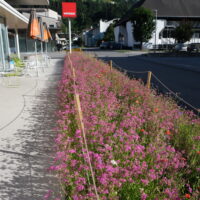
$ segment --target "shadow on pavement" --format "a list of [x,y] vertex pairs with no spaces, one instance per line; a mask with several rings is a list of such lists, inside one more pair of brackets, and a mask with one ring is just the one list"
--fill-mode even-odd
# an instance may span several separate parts
[[[54,68],[54,72],[46,76],[44,80],[39,80],[39,84],[44,85],[34,94],[27,94],[25,97],[26,107],[21,117],[24,118],[24,125],[23,129],[18,129],[15,135],[17,141],[18,139],[21,146],[20,153],[13,151],[0,151],[0,154],[8,155],[4,160],[4,164],[0,167],[6,171],[11,171],[14,175],[10,176],[4,181],[0,181],[0,199],[5,200],[42,200],[46,193],[51,196],[49,199],[54,199],[59,196],[60,192],[59,183],[55,175],[51,173],[48,169],[53,163],[53,159],[55,151],[54,140],[56,134],[53,130],[56,125],[56,117],[55,113],[57,109],[57,84],[60,79],[63,63],[63,61],[59,61],[56,68]],[[56,193],[51,192],[50,190],[56,191]]]

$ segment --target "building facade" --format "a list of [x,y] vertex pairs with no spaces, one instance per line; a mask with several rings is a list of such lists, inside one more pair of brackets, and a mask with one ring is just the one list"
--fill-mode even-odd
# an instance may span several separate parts
[[183,22],[188,22],[192,24],[192,28],[194,33],[191,39],[188,43],[200,43],[200,11],[199,13],[200,7],[199,0],[192,0],[194,1],[186,0],[167,0],[169,1],[162,0],[156,1],[158,0],[141,0],[136,3],[133,6],[126,16],[120,20],[115,29],[115,38],[116,42],[119,42],[129,47],[133,47],[138,45],[138,42],[134,38],[133,32],[133,28],[132,24],[130,20],[130,11],[141,6],[147,8],[151,10],[155,13],[155,18],[156,28],[152,35],[151,39],[146,43],[143,44],[145,48],[151,48],[157,46],[170,46],[176,42],[172,36],[175,29],[177,27]]
[[[11,70],[10,62],[12,54],[16,54],[20,58],[21,53],[26,52],[35,52],[35,41],[27,37],[27,31],[30,13],[33,8],[36,9],[37,16],[42,18],[42,22],[46,22],[53,36],[61,27],[61,16],[54,11],[49,9],[49,0],[0,0],[0,72],[7,71]],[[47,46],[37,40],[37,42],[37,48],[39,52]],[[49,51],[55,48],[55,40],[50,42],[49,42],[47,47]]]
[[[47,44],[48,51],[52,51],[55,50],[56,46],[55,35],[61,28],[61,23],[62,19],[60,15],[56,12],[50,9],[49,8],[49,0],[7,0],[7,2],[11,4],[14,8],[24,16],[29,19],[32,8],[36,10],[37,17],[40,17],[42,21],[46,23],[54,39]],[[34,52],[35,50],[35,45],[33,40],[27,37],[27,29],[20,29],[18,31],[20,47],[20,52]],[[9,37],[11,48],[11,52],[16,54],[16,50],[15,39],[13,36],[14,31],[13,29],[9,29]],[[41,41],[37,41],[37,49],[40,53],[43,49],[47,48],[45,44],[40,42]]]
[[83,39],[86,47],[87,46],[91,47],[93,46],[97,46],[98,41],[102,40],[104,36],[104,34],[109,26],[111,25],[109,24],[112,24],[114,20],[106,21],[104,21],[100,20],[98,27],[94,28],[91,28],[91,29],[84,32],[83,37]]
[[[0,71],[6,71],[10,69],[10,65],[9,64],[11,52],[10,47],[9,41],[8,32],[9,29],[13,29],[16,33],[17,31],[17,30],[22,28],[25,29],[27,28],[28,24],[28,19],[15,9],[9,4],[5,1],[4,0],[0,0]],[[19,50],[19,42],[16,42],[16,49]],[[19,37],[17,36],[19,35],[15,35],[15,38]]]

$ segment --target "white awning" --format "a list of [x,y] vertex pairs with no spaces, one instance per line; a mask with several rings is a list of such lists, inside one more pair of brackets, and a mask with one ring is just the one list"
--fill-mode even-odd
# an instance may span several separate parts
[[17,29],[21,28],[22,29],[26,29],[28,25],[28,20],[29,22],[28,18],[27,18],[16,10],[16,9],[11,6],[3,0],[0,0],[0,16],[5,17],[6,21],[6,23],[9,29],[13,29],[17,28]]

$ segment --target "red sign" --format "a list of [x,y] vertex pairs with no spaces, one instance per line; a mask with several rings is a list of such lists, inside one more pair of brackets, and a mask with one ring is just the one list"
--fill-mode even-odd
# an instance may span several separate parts
[[64,2],[62,2],[62,16],[66,18],[75,18],[76,16],[76,3],[72,2],[68,3]]

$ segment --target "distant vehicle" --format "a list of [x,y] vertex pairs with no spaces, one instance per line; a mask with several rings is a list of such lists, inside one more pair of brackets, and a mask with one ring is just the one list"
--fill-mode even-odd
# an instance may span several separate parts
[[190,52],[199,52],[200,50],[200,43],[192,43],[188,45],[187,51]]
[[151,43],[143,43],[143,49],[146,49],[150,50],[154,49],[154,45]]
[[59,44],[56,44],[57,51],[62,51],[63,49],[63,45],[61,43],[57,43]]
[[[72,44],[71,49],[74,51],[80,51],[81,49],[81,47],[77,45]],[[69,51],[69,46],[68,45],[64,47],[63,50],[65,50]]]
[[122,49],[123,47],[123,45],[119,43],[117,43],[113,41],[112,41],[110,42],[109,43],[109,49]]
[[108,49],[109,47],[109,42],[103,42],[100,44],[100,48],[103,49]]
[[108,42],[103,42],[100,44],[100,48],[103,49],[120,49],[124,48],[124,45],[120,44],[121,43],[117,43],[114,41],[106,41]]
[[177,43],[179,44],[175,45],[175,49],[174,47],[175,51],[182,52],[187,52],[187,49],[188,45],[183,43]]

